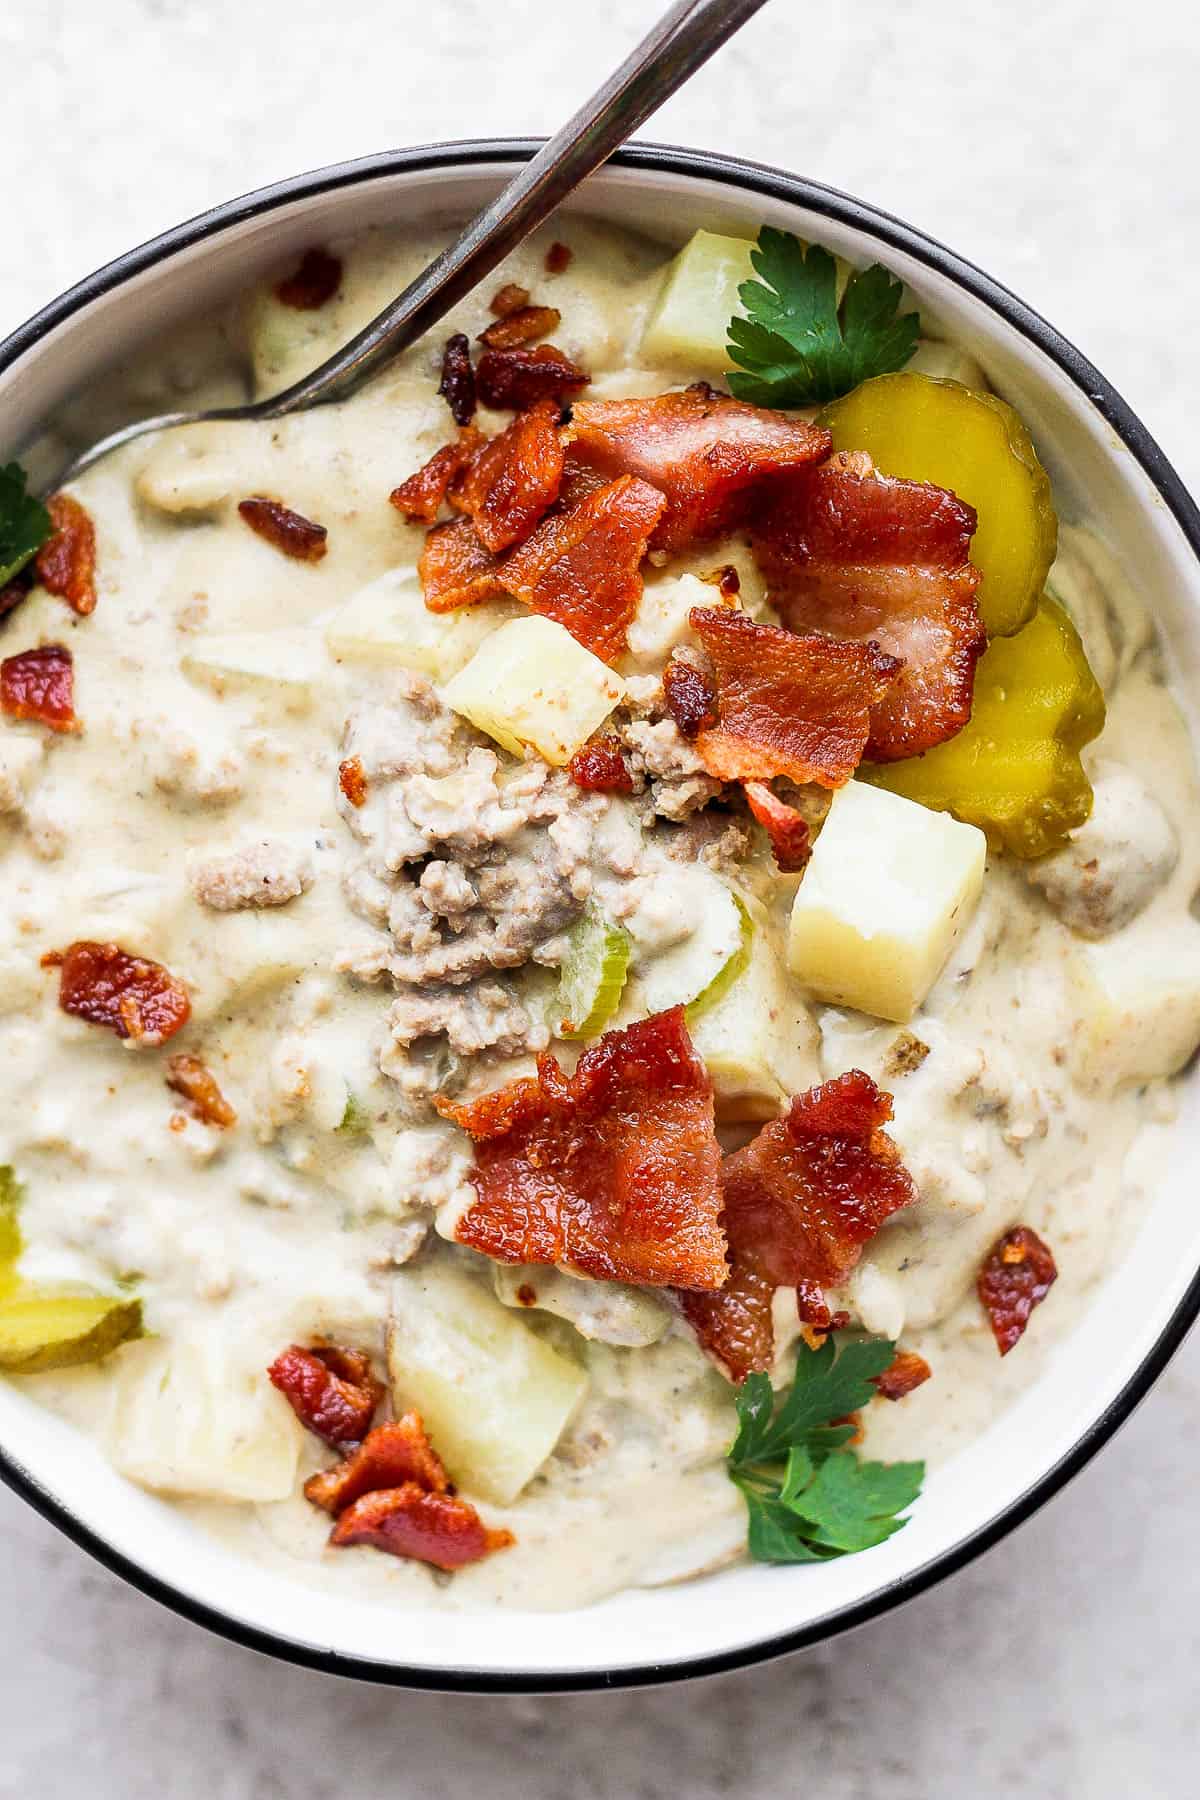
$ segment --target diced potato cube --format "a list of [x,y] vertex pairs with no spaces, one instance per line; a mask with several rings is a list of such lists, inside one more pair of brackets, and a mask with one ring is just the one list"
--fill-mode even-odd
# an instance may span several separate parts
[[218,692],[241,692],[277,701],[285,710],[306,710],[329,667],[319,641],[310,632],[282,629],[276,631],[236,633],[201,637],[182,656],[181,665],[186,674],[202,680]]
[[397,664],[426,675],[438,683],[447,680],[465,666],[483,642],[498,626],[513,618],[517,605],[501,602],[486,603],[450,614],[434,614],[425,605],[417,570],[403,566],[389,571],[348,598],[326,621],[325,642],[330,655],[339,660]]
[[595,732],[626,693],[624,681],[575,639],[562,625],[534,613],[500,626],[442,690],[443,701],[517,756],[529,745],[553,765],[566,765],[574,752]]
[[155,444],[134,483],[139,498],[151,507],[171,515],[215,512],[231,499],[243,481],[242,462],[235,447],[245,441],[231,435],[228,425],[201,424],[172,431]]
[[463,1271],[445,1264],[400,1273],[394,1286],[392,1319],[388,1331],[388,1363],[396,1408],[416,1407],[452,1478],[472,1492],[502,1505],[512,1501],[549,1456],[588,1384],[585,1373],[536,1336],[526,1323]]
[[802,997],[786,973],[764,930],[758,929],[751,943],[749,966],[717,1004],[690,1023],[692,1039],[713,1080],[719,1117],[726,1122],[766,1120],[776,1116],[785,1100],[818,1081],[818,1032]]
[[19,813],[42,766],[45,755],[44,746],[38,738],[15,731],[9,726],[0,742],[0,813]]
[[727,328],[731,316],[745,312],[738,299],[738,286],[755,277],[750,258],[754,245],[751,240],[698,230],[668,268],[659,299],[643,334],[642,353],[646,358],[668,364],[685,364],[724,370],[730,365],[726,354]]
[[1174,1075],[1200,1047],[1200,931],[1193,930],[1180,939],[1174,930],[1165,942],[1151,930],[1130,939],[1128,933],[1078,950],[1071,958],[1070,973],[1079,1016],[1076,1043],[1083,1078],[1095,1087],[1108,1088]]
[[647,580],[636,615],[630,623],[627,634],[630,657],[637,665],[658,670],[677,645],[692,641],[689,614],[694,607],[708,607],[721,604],[720,594],[713,585],[692,574]]
[[789,967],[815,997],[898,1022],[907,1022],[924,1000],[978,903],[985,863],[987,842],[981,830],[864,783],[853,780],[835,796],[794,902],[788,950]]
[[131,1480],[156,1491],[235,1502],[268,1502],[288,1499],[295,1486],[302,1432],[286,1400],[272,1388],[264,1371],[236,1366],[211,1335],[176,1341],[149,1339],[120,1351],[114,1363],[116,1386],[110,1429],[110,1453],[115,1466]]

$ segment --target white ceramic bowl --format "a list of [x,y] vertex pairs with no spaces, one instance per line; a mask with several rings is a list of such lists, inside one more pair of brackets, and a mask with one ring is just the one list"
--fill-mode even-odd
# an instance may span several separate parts
[[[652,1682],[734,1667],[819,1641],[900,1603],[996,1542],[1082,1467],[1146,1392],[1200,1311],[1200,1212],[1194,1196],[1200,1096],[1195,1078],[1184,1093],[1170,1172],[1134,1245],[1040,1379],[982,1438],[931,1477],[906,1531],[870,1553],[797,1569],[744,1566],[681,1587],[627,1593],[580,1612],[545,1615],[410,1614],[307,1588],[238,1560],[152,1496],[131,1486],[67,1426],[0,1383],[0,1475],[96,1558],[178,1612],[246,1644],[321,1669],[404,1685],[463,1690],[540,1691]],[[1101,375],[1042,319],[994,281],[917,231],[843,195],[767,168],[696,152],[637,146],[589,182],[578,207],[680,241],[698,225],[751,235],[764,221],[815,239],[859,263],[882,259],[982,362],[996,385],[1027,418],[1068,513],[1093,518],[1159,606],[1158,618],[1182,697],[1191,702],[1200,665],[1200,515],[1157,445]],[[350,163],[268,188],[202,216],[116,261],[60,298],[0,346],[0,457],[20,451],[64,400],[163,327],[203,312],[303,246],[371,224],[449,222],[474,211],[532,146],[506,141],[429,147]]]

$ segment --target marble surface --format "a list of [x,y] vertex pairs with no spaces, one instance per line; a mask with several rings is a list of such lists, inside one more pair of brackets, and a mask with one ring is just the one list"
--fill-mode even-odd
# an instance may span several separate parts
[[[1192,1551],[1194,1446],[1200,1426],[1200,1344],[1191,1344],[1129,1427],[1042,1516],[962,1576],[854,1637],[772,1668],[670,1691],[561,1700],[469,1701],[370,1690],[278,1666],[207,1636],[122,1586],[0,1490],[0,1592],[7,1629],[0,1659],[0,1797],[87,1792],[98,1800],[318,1800],[352,1793],[441,1799],[481,1790],[493,1800],[765,1796],[818,1788],[825,1800],[945,1800],[1020,1792],[1028,1800],[1193,1794],[1200,1729],[1193,1688],[1200,1638],[1200,1564]],[[1030,10],[999,0],[871,0],[821,9],[775,0],[645,135],[718,148],[801,169],[914,220],[1008,282],[1075,338],[1129,397],[1193,485],[1200,485],[1200,432],[1194,422],[1196,261],[1189,238],[1200,210],[1199,40],[1191,8],[1146,0],[1132,13],[1105,0],[1047,0]],[[0,333],[108,256],[216,200],[302,168],[400,143],[552,128],[655,14],[654,2],[359,0],[355,7],[278,0],[9,0],[0,11],[0,65],[5,71]]]

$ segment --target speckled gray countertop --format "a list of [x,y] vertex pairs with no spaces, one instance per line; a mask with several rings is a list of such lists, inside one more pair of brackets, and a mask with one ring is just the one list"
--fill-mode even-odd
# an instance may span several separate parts
[[[1194,1480],[1200,1427],[1200,1343],[1191,1344],[1120,1438],[1035,1521],[965,1573],[903,1611],[834,1645],[773,1667],[677,1690],[561,1700],[460,1700],[371,1690],[278,1666],[205,1635],[120,1584],[0,1490],[0,1796],[110,1800],[345,1800],[345,1795],[504,1800],[703,1800],[732,1793],[748,1800],[818,1791],[824,1800],[956,1800],[1021,1793],[1023,1800],[1171,1800],[1196,1793],[1200,1584]],[[1200,486],[1195,230],[1200,213],[1200,37],[1192,9],[1163,0],[1048,0],[1024,10],[1005,0],[867,0],[833,7],[775,0],[709,71],[667,108],[646,135],[730,151],[804,171],[913,220],[1004,279],[1077,340],[1130,399],[1193,486]],[[658,1],[360,0],[352,7],[300,0],[9,0],[0,10],[5,119],[0,164],[0,333],[108,256],[213,202],[296,170],[402,143],[553,128],[655,14]]]

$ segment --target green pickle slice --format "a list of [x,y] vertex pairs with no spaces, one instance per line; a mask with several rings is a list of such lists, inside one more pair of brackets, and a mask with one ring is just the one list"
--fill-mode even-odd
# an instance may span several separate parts
[[1057,521],[1048,477],[1039,460],[1027,428],[1013,408],[996,396],[912,371],[875,377],[824,409],[817,421],[831,429],[835,449],[866,451],[884,474],[944,486],[977,510],[978,526],[972,541],[971,560],[982,574],[976,598],[989,637],[1012,635],[1033,619],[1057,546]]
[[565,1039],[583,1039],[597,1034],[617,1009],[625,984],[632,948],[631,935],[608,918],[599,907],[590,901],[568,935],[568,952],[562,964],[555,1003],[556,1035]]
[[1023,859],[1032,859],[1059,847],[1090,815],[1093,795],[1078,752],[1104,728],[1105,703],[1075,627],[1060,604],[1044,595],[1032,621],[1015,636],[994,640],[977,665],[972,720],[955,738],[916,758],[860,770],[864,779],[936,810],[944,810],[984,830],[992,847]]
[[11,1167],[4,1165],[0,1167],[0,1300],[19,1285],[17,1266],[23,1246],[18,1219],[22,1190]]
[[142,1332],[142,1308],[140,1300],[90,1293],[45,1290],[24,1286],[0,1298],[0,1369],[26,1374],[96,1361]]
[[721,1001],[737,979],[746,971],[750,962],[755,931],[754,921],[746,904],[739,894],[731,890],[733,900],[738,912],[740,923],[740,934],[738,944],[726,961],[709,982],[686,1007],[685,1017],[689,1025]]

